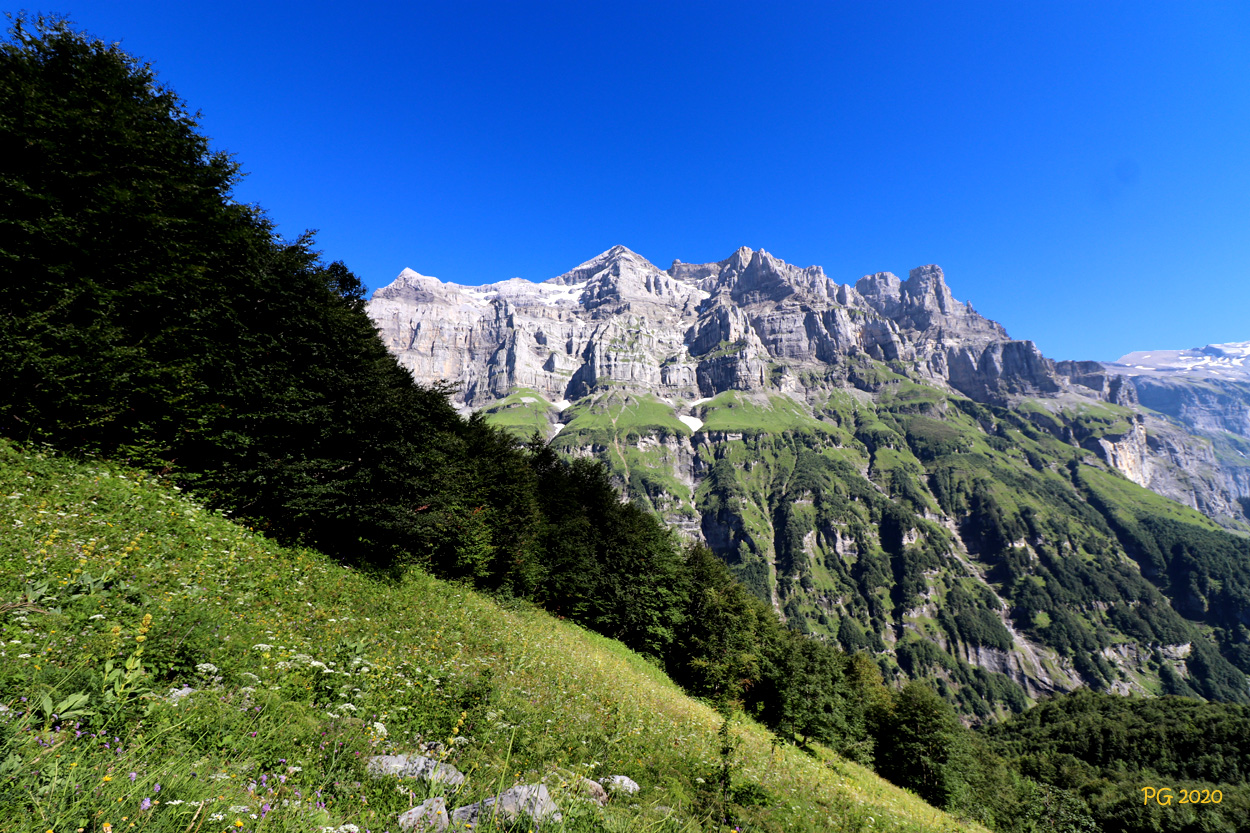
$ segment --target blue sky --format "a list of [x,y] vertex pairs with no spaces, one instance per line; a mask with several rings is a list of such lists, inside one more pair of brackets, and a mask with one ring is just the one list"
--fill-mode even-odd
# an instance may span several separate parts
[[1113,359],[1128,351],[1250,340],[1250,3],[1058,2],[584,3],[380,3],[63,0],[54,12],[152,62],[162,79],[202,114],[202,129],[249,172],[235,196],[262,205],[289,237],[312,227],[327,258],[345,261],[372,289],[387,283],[404,267],[462,283],[554,276],[618,243],[659,264],[720,260],[744,244],[802,266],[818,264],[838,283],[929,263],[942,264],[954,294],[1055,358]]

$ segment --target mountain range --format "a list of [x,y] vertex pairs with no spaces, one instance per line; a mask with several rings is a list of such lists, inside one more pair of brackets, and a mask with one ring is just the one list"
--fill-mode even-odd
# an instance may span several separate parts
[[[877,363],[920,382],[988,404],[1007,405],[1035,398],[1051,410],[1076,401],[1128,406],[1136,412],[1130,432],[1118,436],[1104,432],[1086,444],[1129,478],[1227,523],[1246,519],[1238,500],[1250,495],[1250,342],[1187,350],[1132,353],[1113,363],[1050,361],[1029,341],[1012,340],[1001,326],[954,299],[938,266],[914,268],[905,282],[888,272],[863,277],[853,286],[835,284],[817,267],[798,269],[767,254],[743,248],[717,264],[677,263],[664,271],[619,245],[560,276],[539,284],[517,279],[481,286],[459,286],[405,269],[393,283],[377,291],[368,307],[388,347],[420,382],[446,381],[458,386],[457,401],[467,409],[497,410],[498,403],[521,390],[534,390],[556,406],[533,425],[550,437],[567,423],[562,406],[608,388],[657,397],[673,407],[675,416],[693,428],[701,401],[730,390],[777,394],[808,404],[835,389],[874,392],[877,385],[855,369]],[[1210,441],[1210,447],[1169,429],[1168,422]]]
[[838,285],[818,267],[798,268],[760,250],[740,249],[721,262],[659,267],[619,245],[549,281],[462,286],[405,270],[367,304],[386,346],[420,383],[450,383],[456,403],[525,438],[539,437],[567,455],[603,458],[629,496],[709,546],[793,627],[881,655],[894,672],[937,675],[968,710],[985,714],[1037,694],[1089,685],[1122,691],[1195,693],[1242,700],[1250,662],[1250,558],[1241,559],[1250,525],[1250,389],[1244,344],[1126,356],[1118,362],[1054,361],[954,297],[937,265],[914,268],[905,281],[886,271]]

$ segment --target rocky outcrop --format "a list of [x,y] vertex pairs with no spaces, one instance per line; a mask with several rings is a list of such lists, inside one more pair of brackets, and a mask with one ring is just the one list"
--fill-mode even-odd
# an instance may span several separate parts
[[441,796],[436,796],[425,801],[416,807],[400,815],[398,819],[399,828],[403,831],[415,831],[419,833],[426,831],[441,833],[449,828],[449,821],[445,798]]
[[[1139,404],[1155,412],[1151,420],[1151,442],[1156,457],[1161,458],[1160,475],[1152,480],[1151,489],[1219,518],[1223,516],[1250,521],[1250,341],[1183,350],[1134,352],[1103,366],[1116,381],[1132,386]],[[1194,444],[1192,434],[1206,441]]]
[[390,351],[422,382],[446,381],[459,386],[459,398],[466,407],[485,407],[519,387],[531,388],[552,399],[575,399],[611,384],[676,398],[707,397],[726,390],[764,390],[775,384],[776,372],[834,365],[860,354],[885,362],[900,362],[930,381],[981,401],[1006,402],[1011,395],[1050,393],[1075,387],[1096,398],[1110,395],[1106,373],[1095,366],[1064,374],[1029,342],[1010,340],[1002,327],[954,299],[938,266],[914,268],[905,282],[887,272],[863,277],[853,287],[832,282],[819,267],[798,268],[762,251],[743,248],[719,263],[687,264],[677,261],[666,271],[619,245],[557,277],[538,285],[518,279],[476,287],[448,283],[405,269],[393,283],[376,291],[368,309]]
[[465,782],[465,776],[451,765],[420,755],[373,756],[367,763],[367,772],[374,777],[388,777],[411,778],[445,784],[449,786],[459,786]]
[[562,816],[544,784],[516,786],[476,803],[457,808],[452,813],[453,824],[476,827],[482,819],[492,819],[506,823],[516,821],[525,815],[540,825],[545,822],[561,822]]

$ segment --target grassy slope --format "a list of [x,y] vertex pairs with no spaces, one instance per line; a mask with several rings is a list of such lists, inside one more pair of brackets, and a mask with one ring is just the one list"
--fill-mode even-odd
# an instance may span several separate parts
[[539,392],[526,388],[514,390],[507,398],[483,410],[491,424],[509,431],[524,441],[529,440],[536,432],[545,439],[551,432],[553,409],[551,403]]
[[[317,824],[355,823],[363,830],[396,830],[396,815],[427,796],[427,789],[365,778],[362,759],[377,752],[414,749],[419,739],[451,740],[447,759],[470,775],[452,806],[552,773],[627,774],[644,787],[636,799],[611,803],[604,811],[558,794],[569,830],[697,830],[705,825],[706,791],[719,760],[716,712],[682,694],[665,676],[620,645],[525,606],[508,606],[418,573],[387,584],[338,566],[312,550],[282,548],[150,480],[105,464],[81,465],[0,445],[0,596],[4,601],[0,658],[0,830],[180,830],[307,831]],[[736,783],[759,785],[767,796],[764,805],[736,809],[744,830],[969,829],[852,763],[772,745],[770,735],[747,720],[734,720]],[[174,704],[161,696],[183,683],[199,690]]]
[[704,422],[702,429],[707,432],[779,433],[786,431],[796,431],[812,433],[832,433],[832,428],[812,417],[797,403],[785,397],[752,395],[736,391],[728,391],[718,395],[706,403],[697,407],[697,412]]

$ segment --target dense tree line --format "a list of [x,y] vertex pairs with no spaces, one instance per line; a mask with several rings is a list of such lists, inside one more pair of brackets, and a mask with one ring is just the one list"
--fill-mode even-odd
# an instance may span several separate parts
[[[1021,773],[1051,789],[1061,789],[1079,801],[1104,832],[1242,830],[1250,812],[1245,786],[1250,779],[1250,708],[1235,704],[1202,702],[1178,697],[1135,698],[1080,691],[1045,702],[1000,724],[988,725],[981,732],[990,747]],[[1221,790],[1219,803],[1180,805],[1180,790]],[[1146,801],[1142,787],[1170,788],[1171,802]]]

